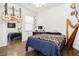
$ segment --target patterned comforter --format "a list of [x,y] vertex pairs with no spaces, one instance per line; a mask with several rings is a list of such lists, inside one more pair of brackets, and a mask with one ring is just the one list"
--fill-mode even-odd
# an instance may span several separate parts
[[55,43],[59,49],[61,45],[61,43],[62,43],[64,39],[64,35],[58,35],[46,34],[40,34],[31,36],[33,38],[37,38],[41,40],[42,38],[42,40],[46,40],[55,42]]

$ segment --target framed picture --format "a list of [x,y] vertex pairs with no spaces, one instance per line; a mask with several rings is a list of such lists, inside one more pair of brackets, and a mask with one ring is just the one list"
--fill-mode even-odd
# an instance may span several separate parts
[[7,27],[10,28],[16,28],[16,24],[14,23],[7,23]]

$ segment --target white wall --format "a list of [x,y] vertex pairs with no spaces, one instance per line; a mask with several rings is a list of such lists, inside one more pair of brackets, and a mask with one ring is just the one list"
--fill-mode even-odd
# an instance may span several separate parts
[[65,33],[65,29],[66,19],[67,19],[69,15],[68,16],[69,8],[69,4],[65,4],[61,5],[57,7],[55,7],[40,13],[39,14],[37,17],[38,17],[38,25],[42,25],[46,27],[46,31],[51,31],[51,32],[55,31],[59,31],[63,33],[64,35]]
[[[5,25],[6,23],[2,21],[0,21],[0,48],[2,46],[6,46],[7,44],[6,33],[6,29],[5,31],[6,27]],[[3,27],[4,27],[4,28],[3,29]]]
[[[62,4],[64,5],[60,5],[56,7],[49,9],[38,14],[37,18],[38,18],[37,22],[38,20],[37,24],[38,23],[37,25],[43,25],[46,29],[46,31],[52,32],[56,31],[57,33],[57,31],[63,33],[65,36],[66,34],[66,21],[68,17],[71,21],[74,26],[77,22],[77,20],[72,16],[70,16],[71,9],[70,6],[72,4]],[[73,47],[79,50],[79,43],[78,45],[79,39],[78,41],[79,37],[77,36],[73,45]],[[69,34],[71,34],[72,30],[70,27]]]

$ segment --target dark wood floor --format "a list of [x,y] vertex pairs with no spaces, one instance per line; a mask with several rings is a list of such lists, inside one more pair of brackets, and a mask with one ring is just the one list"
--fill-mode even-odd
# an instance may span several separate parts
[[[4,47],[1,47],[0,50],[0,56],[42,56],[44,55],[39,52],[35,51],[31,51],[29,52],[25,50],[25,44],[27,43],[23,42],[19,41],[21,40],[15,40],[17,41],[9,42],[8,46]],[[64,56],[79,56],[79,51],[77,51],[77,50],[72,48],[68,49],[64,48],[61,52],[61,55]]]
[[68,48],[70,49],[65,48],[61,51],[61,55],[64,56],[79,56],[79,51],[73,48]]

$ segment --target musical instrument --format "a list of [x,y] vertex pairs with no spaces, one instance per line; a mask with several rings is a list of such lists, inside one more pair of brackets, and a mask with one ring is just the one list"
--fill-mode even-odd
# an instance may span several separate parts
[[[72,47],[74,41],[79,27],[79,22],[74,26],[72,25],[70,20],[68,19],[67,18],[66,25],[67,23],[66,28],[66,34],[67,42],[65,47],[69,48]],[[71,35],[69,38],[69,35],[68,28],[69,30],[68,26],[69,28],[69,26],[73,28],[74,28],[74,30]]]

